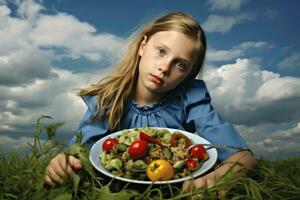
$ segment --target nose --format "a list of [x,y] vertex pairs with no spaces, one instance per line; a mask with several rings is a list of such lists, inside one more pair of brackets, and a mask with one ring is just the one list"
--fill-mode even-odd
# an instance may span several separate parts
[[170,74],[171,66],[172,62],[170,60],[166,59],[164,61],[159,64],[158,70],[162,72],[164,75],[168,76]]

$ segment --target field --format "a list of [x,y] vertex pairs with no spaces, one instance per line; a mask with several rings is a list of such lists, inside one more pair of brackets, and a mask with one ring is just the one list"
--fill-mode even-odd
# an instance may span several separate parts
[[[0,199],[52,199],[57,200],[80,199],[123,199],[121,200],[133,199],[226,199],[300,199],[300,157],[292,157],[284,159],[271,160],[263,159],[258,159],[259,166],[255,171],[252,177],[233,176],[230,172],[225,176],[213,187],[208,189],[202,188],[189,193],[183,193],[181,190],[181,185],[147,186],[138,186],[134,184],[127,184],[114,180],[110,180],[102,176],[94,171],[88,160],[88,149],[84,146],[78,143],[73,145],[67,149],[63,149],[62,145],[55,138],[55,132],[63,123],[55,123],[47,125],[42,125],[39,120],[50,117],[44,116],[37,120],[34,144],[31,144],[32,151],[29,156],[21,156],[15,152],[8,153],[0,153]],[[44,184],[43,179],[45,168],[50,159],[59,152],[61,151],[78,156],[82,161],[84,169],[77,173],[73,179],[67,180],[64,185],[52,188]],[[41,143],[39,138],[42,134],[47,134],[48,139],[45,143]],[[221,190],[225,191],[223,197],[216,197],[216,191]],[[81,133],[74,133],[80,135]]]

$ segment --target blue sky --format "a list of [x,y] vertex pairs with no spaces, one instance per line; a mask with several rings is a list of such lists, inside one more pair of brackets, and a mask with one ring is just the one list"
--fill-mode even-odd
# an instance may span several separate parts
[[252,0],[163,1],[137,0],[120,1],[114,0],[106,1],[52,0],[45,1],[23,0],[0,0],[0,143],[7,149],[15,148],[20,149],[28,148],[26,142],[32,141],[34,121],[41,115],[51,115],[57,121],[66,121],[59,133],[59,139],[67,141],[72,135],[85,109],[84,103],[75,95],[74,90],[99,81],[119,57],[126,38],[142,24],[162,14],[172,11],[185,11],[198,20],[207,35],[208,48],[203,76],[213,99],[213,105],[220,113],[223,119],[232,123],[245,139],[257,157],[282,157],[290,155],[300,155],[298,146],[300,141],[300,43],[298,37],[300,33],[298,18],[300,18],[298,10],[300,2],[295,0],[286,1]]

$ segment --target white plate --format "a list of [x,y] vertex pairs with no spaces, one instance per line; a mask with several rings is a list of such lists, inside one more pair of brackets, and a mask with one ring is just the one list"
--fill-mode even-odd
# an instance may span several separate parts
[[[91,162],[95,169],[104,174],[110,177],[127,182],[143,184],[160,184],[175,183],[182,182],[191,178],[192,177],[197,177],[203,174],[208,171],[211,167],[213,167],[215,163],[217,160],[217,152],[215,148],[212,148],[207,151],[208,155],[209,155],[209,159],[203,163],[201,167],[192,174],[192,175],[178,179],[176,179],[165,181],[154,181],[156,182],[149,181],[145,181],[130,179],[113,175],[101,165],[99,157],[102,152],[102,144],[106,139],[110,137],[113,138],[122,133],[122,131],[119,131],[102,138],[93,145],[90,152],[89,158]],[[179,131],[184,134],[193,141],[194,145],[199,143],[204,144],[210,144],[210,142],[203,138],[198,135],[188,132],[180,130],[167,128],[164,128],[165,129],[166,129],[171,133],[176,132],[174,131]],[[155,128],[162,129],[164,129],[162,128],[155,127],[151,127],[151,128]]]

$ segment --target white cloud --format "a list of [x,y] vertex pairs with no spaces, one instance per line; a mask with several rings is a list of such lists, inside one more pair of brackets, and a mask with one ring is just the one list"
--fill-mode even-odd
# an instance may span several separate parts
[[28,22],[24,20],[17,18],[10,17],[11,11],[7,6],[0,6],[0,39],[1,37],[0,44],[0,56],[2,56],[11,53],[11,51],[16,50],[22,49],[23,46],[27,44],[26,40],[28,32],[30,31],[30,28]]
[[120,46],[122,42],[122,39],[118,37],[111,34],[104,33],[100,34],[96,34],[96,29],[91,25],[86,22],[82,22],[77,19],[73,16],[69,15],[65,13],[59,13],[54,16],[48,16],[44,15],[39,18],[36,24],[36,26],[30,34],[29,38],[35,45],[45,47],[43,46],[62,48],[64,56],[73,58],[74,59],[78,58],[82,56],[94,61],[98,61],[102,59],[102,55],[106,53],[113,54],[113,51],[117,51]]
[[230,11],[239,10],[241,6],[247,2],[249,0],[210,0],[207,2],[210,6],[210,10],[228,10]]
[[287,69],[291,70],[300,69],[300,52],[295,52],[297,53],[294,53],[290,56],[281,61],[278,65],[279,67],[283,69]]
[[28,143],[32,144],[34,139],[33,137],[20,137],[16,139],[5,135],[0,135],[0,150],[2,150],[5,152],[9,152],[13,150],[20,152],[28,152],[30,151],[30,147]]
[[219,32],[224,34],[225,33],[231,30],[233,27],[234,26],[245,21],[251,20],[255,17],[249,14],[241,14],[234,17],[231,16],[229,17],[217,15],[209,15],[208,19],[203,23],[203,29],[207,32]]
[[219,61],[227,61],[238,58],[242,56],[246,55],[252,51],[255,51],[257,54],[257,50],[260,49],[268,49],[273,48],[273,45],[263,41],[256,41],[258,42],[251,41],[247,41],[249,42],[244,42],[228,50],[217,50],[210,48],[208,49],[207,54],[207,60],[208,62]]
[[257,89],[256,94],[256,99],[259,100],[264,101],[266,100],[271,101],[275,101],[280,100],[291,97],[300,97],[300,93],[299,89],[300,83],[300,78],[292,77],[277,77],[279,78],[274,78],[267,80],[265,80],[261,86]]
[[232,59],[240,57],[242,55],[243,51],[239,49],[223,50],[218,50],[210,48],[207,52],[207,57],[206,61],[210,62],[215,61],[225,61],[232,60]]
[[239,49],[244,50],[244,51],[249,49],[264,48],[266,49],[267,47],[267,49],[272,48],[275,46],[264,41],[259,41],[255,42],[251,41],[247,41],[249,42],[244,42],[237,46],[238,47],[233,47]]
[[0,84],[9,86],[22,85],[27,84],[25,83],[30,83],[37,79],[47,79],[50,77],[56,75],[53,73],[51,73],[51,59],[53,59],[53,55],[49,52],[40,50],[32,46],[24,45],[22,49],[17,49],[19,50],[12,51],[8,54],[0,56]]
[[277,131],[273,133],[272,134],[270,137],[278,140],[283,139],[291,139],[291,140],[295,139],[295,135],[299,141],[298,144],[300,141],[300,122],[298,122],[295,127],[291,127],[293,128],[287,130],[283,130]]
[[11,16],[11,10],[6,5],[0,6],[0,56],[6,55],[10,53],[14,50],[19,50],[26,46],[33,46],[37,48],[44,48],[51,49],[56,55],[55,59],[60,59],[62,56],[75,59],[81,57],[81,56],[93,61],[99,61],[106,57],[116,58],[119,54],[120,48],[123,43],[123,39],[114,35],[106,33],[97,33],[97,29],[88,23],[80,21],[73,16],[65,13],[58,13],[55,15],[51,15],[41,14],[40,12],[43,8],[43,6],[30,0],[28,1],[23,1],[18,9],[19,15],[21,18]]
[[[299,121],[296,125],[288,129],[275,131],[274,133],[268,134],[263,134],[264,135],[260,140],[253,138],[257,136],[257,134],[253,135],[252,143],[251,141],[250,144],[249,144],[257,155],[265,157],[272,158],[297,155],[300,153],[299,147],[300,139],[300,123]],[[262,135],[262,133],[264,132],[257,132]]]
[[[75,130],[83,113],[86,108],[81,99],[77,97],[74,90],[81,88],[99,80],[104,75],[103,71],[94,74],[84,73],[79,73],[75,74],[69,71],[60,69],[54,69],[53,73],[59,75],[53,79],[45,80],[39,80],[27,85],[24,87],[18,87],[20,86],[12,87],[0,88],[0,91],[5,91],[4,95],[7,97],[2,100],[4,106],[0,115],[1,124],[3,125],[2,130],[14,130],[18,131],[19,127],[30,129],[32,129],[34,121],[41,115],[51,115],[55,120],[67,122],[63,129],[68,130],[70,134]],[[19,112],[15,113],[17,109]]]
[[[32,148],[33,147],[29,146],[34,144],[34,137],[29,137],[23,136],[16,138],[4,135],[0,135],[0,151],[7,153],[11,152],[13,151],[18,152],[19,155],[27,155],[32,152]],[[45,144],[46,140],[40,138],[40,143],[41,145]]]
[[27,1],[22,1],[19,5],[19,6],[17,10],[18,15],[23,18],[28,19],[30,21],[35,21],[38,17],[40,15],[40,11],[44,10],[45,9],[41,4],[37,3],[33,0],[25,0]]
[[207,83],[211,94],[213,98],[213,102],[217,109],[225,119],[237,124],[255,125],[261,123],[281,123],[295,120],[300,118],[300,114],[296,108],[300,108],[300,78],[292,77],[280,77],[280,75],[273,72],[259,69],[261,68],[259,63],[249,59],[237,59],[235,63],[224,65],[216,69],[212,68],[207,70],[203,76]]

